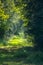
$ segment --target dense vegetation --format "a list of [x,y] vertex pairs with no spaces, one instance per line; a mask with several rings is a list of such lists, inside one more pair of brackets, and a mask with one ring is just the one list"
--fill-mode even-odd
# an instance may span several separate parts
[[0,39],[4,39],[6,40],[4,41],[9,40],[10,37],[14,37],[12,38],[18,37],[16,38],[20,37],[21,39],[21,37],[27,39],[30,44],[29,40],[30,41],[33,43],[34,43],[35,47],[39,48],[39,49],[43,48],[43,1],[42,0],[38,1],[40,0],[24,0],[26,1],[22,0],[18,1],[20,0],[11,0],[13,1],[9,0],[7,0],[3,1],[5,0],[0,0]]
[[[15,65],[31,65],[29,64],[33,65],[31,64],[36,65],[37,65],[41,64],[39,65],[43,64],[43,51],[42,53],[43,49],[43,0],[0,0],[0,59],[1,57],[0,64],[2,65],[6,65],[7,61],[8,63],[8,65],[13,65],[11,64]],[[10,60],[10,64],[9,62]],[[15,60],[16,62],[14,62]],[[15,63],[17,62],[17,64]]]

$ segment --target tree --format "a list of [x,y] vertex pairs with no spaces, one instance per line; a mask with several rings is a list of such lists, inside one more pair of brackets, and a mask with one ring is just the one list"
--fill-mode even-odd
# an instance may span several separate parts
[[[21,1],[17,0],[19,1],[15,0],[7,0],[3,1],[5,0],[0,0],[0,22],[1,20],[0,24],[0,36],[2,33],[1,32],[3,32],[2,38],[3,36],[5,37],[7,31],[11,30],[12,26],[14,27],[18,22],[22,22],[21,23],[23,22],[23,25],[21,26],[27,25],[25,24],[26,22],[25,21],[26,19],[23,13],[24,8],[26,7],[26,3],[23,2],[25,1],[19,0]],[[15,23],[15,21],[16,21],[16,22]],[[17,26],[17,28],[18,28],[18,27]],[[1,29],[2,29],[2,30],[1,31]],[[9,34],[10,34],[10,33],[9,32]],[[5,38],[3,38],[3,39],[4,39]]]

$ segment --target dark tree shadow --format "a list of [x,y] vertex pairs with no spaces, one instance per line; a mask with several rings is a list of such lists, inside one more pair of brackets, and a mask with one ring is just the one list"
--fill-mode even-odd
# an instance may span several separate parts
[[[32,28],[28,30],[28,32],[30,35],[34,35],[34,40],[35,48],[38,49],[43,50],[43,6],[42,8],[43,4],[43,1],[42,0],[38,1],[40,0],[36,0],[35,3],[36,3],[34,6],[33,10],[34,10],[33,14],[34,16],[28,26],[29,29],[29,27]],[[35,8],[36,4],[38,6]]]

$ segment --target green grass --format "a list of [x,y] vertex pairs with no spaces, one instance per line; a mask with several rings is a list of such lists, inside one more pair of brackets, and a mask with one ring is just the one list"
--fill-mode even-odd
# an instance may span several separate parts
[[32,42],[28,43],[27,40],[28,39],[17,37],[13,38],[12,38],[7,41],[7,43],[0,42],[0,65],[43,65],[43,52],[41,51],[37,51],[33,50],[33,43]]
[[29,48],[28,47],[24,47],[15,49],[15,47],[11,47],[13,48],[8,48],[10,49],[6,48],[0,49],[0,65],[43,65],[43,52],[41,51],[35,51],[29,50]]
[[32,41],[28,42],[29,41],[25,38],[24,38],[17,36],[13,36],[15,37],[11,37],[7,42],[8,45],[11,46],[33,46],[33,42]]

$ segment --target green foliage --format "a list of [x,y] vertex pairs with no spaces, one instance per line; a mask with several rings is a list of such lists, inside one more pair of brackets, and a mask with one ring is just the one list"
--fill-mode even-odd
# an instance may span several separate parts
[[[15,13],[16,13],[18,17],[15,19],[19,20],[18,19],[26,20],[23,13],[21,12],[23,12],[23,8],[26,7],[26,4],[25,4],[20,1],[20,2],[18,0],[16,5],[16,2],[13,0],[7,0],[5,1],[0,1],[0,20],[1,22],[0,27],[3,26],[4,28],[2,29],[9,27],[9,22],[10,24],[9,20],[10,22],[10,18],[11,20],[14,15],[16,18]],[[20,4],[18,5],[19,2]],[[13,22],[12,21],[12,23],[13,23]],[[15,21],[15,23],[16,23],[16,22]],[[26,24],[25,23],[25,25],[26,25]]]
[[43,51],[42,53],[43,49],[43,1],[41,0],[0,0],[0,65],[8,65],[6,64],[11,65],[43,65]]
[[[20,38],[23,36],[24,36],[26,39],[29,40],[29,41],[32,40],[31,43],[35,43],[36,46],[38,46],[39,48],[42,47],[43,48],[43,22],[42,21],[43,21],[43,7],[42,7],[43,6],[43,1],[42,0],[39,1],[39,0],[5,0],[4,2],[3,0],[0,0],[0,34],[1,34],[1,37],[5,37],[3,39],[5,38],[5,41],[6,39],[8,40],[7,37],[11,37],[12,35],[20,35],[21,31],[23,33],[23,35],[21,34],[21,37]],[[29,37],[29,36],[31,36]],[[32,37],[30,38],[30,37]],[[6,33],[7,32],[7,33]],[[1,33],[2,33],[2,34]],[[33,39],[32,39],[33,38]],[[41,44],[40,44],[41,43]]]

